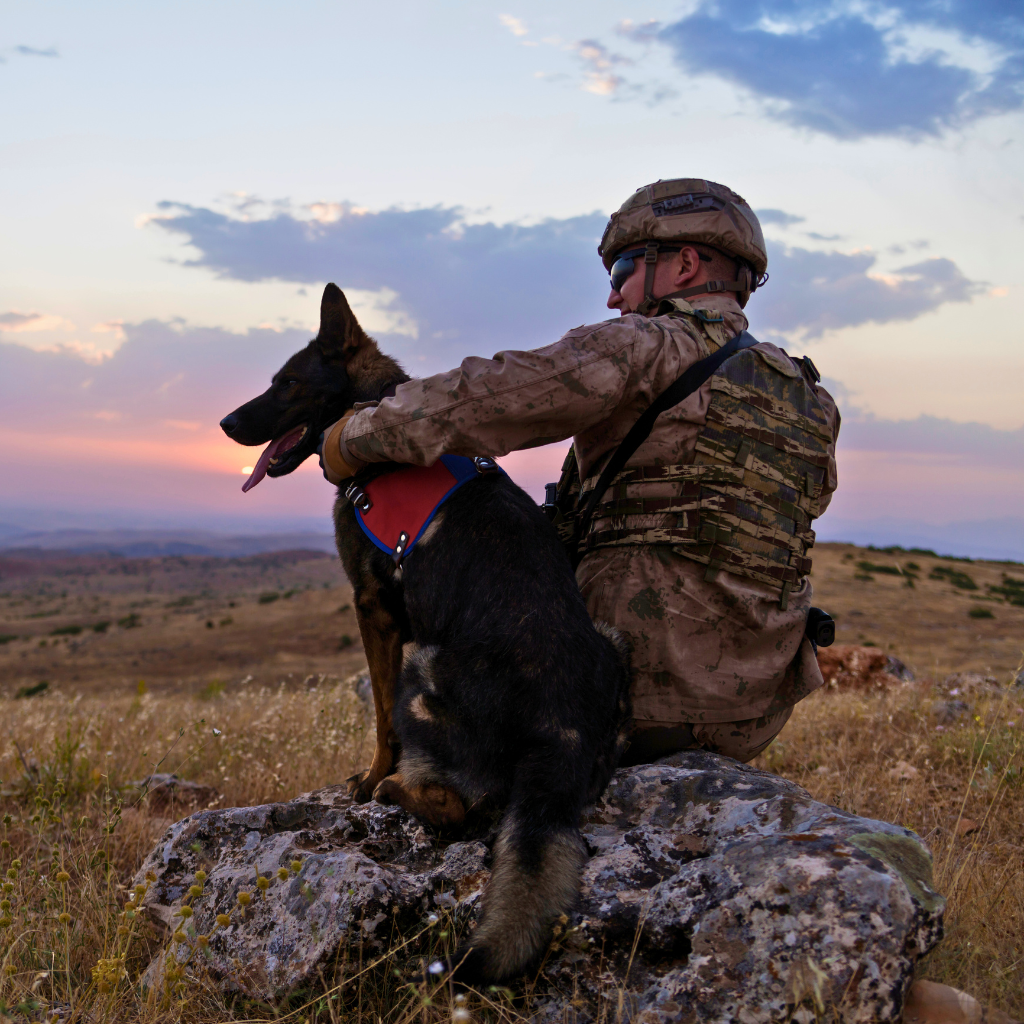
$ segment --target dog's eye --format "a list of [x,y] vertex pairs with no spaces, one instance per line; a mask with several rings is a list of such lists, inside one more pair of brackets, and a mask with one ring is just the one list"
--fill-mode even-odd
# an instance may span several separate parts
[[297,379],[289,378],[282,381],[282,385],[286,387],[290,387],[298,383]]

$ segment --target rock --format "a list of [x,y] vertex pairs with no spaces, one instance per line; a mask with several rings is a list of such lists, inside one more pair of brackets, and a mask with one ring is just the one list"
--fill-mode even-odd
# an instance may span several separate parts
[[967,836],[977,832],[980,826],[977,822],[969,818],[961,817],[957,822],[955,829],[956,834],[961,837]]
[[[812,800],[807,791],[775,775],[695,750],[650,765],[619,770],[582,829],[592,857],[584,868],[580,908],[552,949],[533,993],[537,1023],[605,1014],[607,997],[622,998],[631,1018],[650,1024],[672,1021],[813,1020],[816,1007],[828,1006],[842,1022],[898,1022],[915,963],[941,937],[944,900],[932,888],[930,855],[918,837],[904,828],[858,817]],[[143,902],[156,919],[174,928],[183,899],[194,908],[186,932],[211,936],[202,963],[225,988],[270,1001],[329,971],[339,959],[377,956],[429,925],[429,914],[447,912],[459,923],[474,920],[489,871],[490,832],[485,825],[455,840],[435,838],[400,808],[352,804],[337,786],[284,803],[200,811],[171,826],[139,871],[157,876]],[[160,987],[170,962],[187,960],[191,941],[164,950],[148,967],[143,984]],[[258,894],[256,874],[270,878],[298,858],[301,869]],[[411,943],[384,966],[392,969],[423,949]],[[201,896],[185,898],[200,868],[208,874]],[[253,895],[243,919],[236,898],[243,890]],[[231,924],[215,928],[215,915],[230,912]]]
[[852,645],[834,645],[828,648],[818,648],[817,657],[826,685],[831,689],[886,691],[902,682],[913,681],[914,675],[903,662],[877,648]]
[[963,701],[956,699],[934,701],[931,707],[931,713],[941,725],[951,724],[971,712],[971,707]]
[[216,789],[210,786],[180,779],[176,774],[158,773],[129,784],[143,792],[150,813],[168,817],[195,809],[208,807],[216,802],[220,795]]
[[966,993],[952,987],[925,980],[914,981],[909,991],[905,1007],[904,1024],[1018,1024],[1000,1010],[985,1010],[978,1001]]
[[953,697],[964,695],[993,694],[1003,689],[997,677],[975,673],[955,673],[945,678],[940,685],[941,690]]
[[895,781],[909,781],[915,778],[919,775],[919,770],[914,766],[905,761],[900,760],[889,772]]

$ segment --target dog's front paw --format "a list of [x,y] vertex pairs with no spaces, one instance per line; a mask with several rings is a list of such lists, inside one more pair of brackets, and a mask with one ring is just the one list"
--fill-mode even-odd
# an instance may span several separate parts
[[357,803],[365,803],[370,801],[379,782],[373,775],[372,770],[368,769],[357,773],[345,780],[349,793]]
[[378,784],[373,791],[372,796],[375,801],[384,805],[403,804],[404,791],[400,780],[388,776]]

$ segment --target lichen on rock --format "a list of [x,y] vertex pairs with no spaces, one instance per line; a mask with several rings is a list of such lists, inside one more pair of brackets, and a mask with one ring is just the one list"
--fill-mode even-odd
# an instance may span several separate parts
[[[591,856],[584,868],[578,911],[555,941],[534,986],[534,1015],[538,1021],[560,1021],[575,998],[574,1018],[583,1020],[612,993],[632,1019],[646,1022],[812,1020],[826,1010],[841,1022],[898,1022],[915,962],[941,938],[944,900],[933,888],[930,853],[911,831],[820,804],[794,783],[716,755],[693,750],[651,765],[619,770],[581,828]],[[457,838],[437,838],[400,808],[354,804],[333,786],[287,803],[199,812],[172,826],[140,870],[157,874],[145,900],[153,915],[169,925],[200,869],[208,876],[193,904],[192,928],[211,937],[202,963],[223,986],[262,999],[278,998],[341,960],[382,954],[429,925],[429,915],[443,908],[472,925],[489,872],[490,832],[485,823]],[[169,964],[186,956],[186,944],[169,946],[149,967],[143,982],[158,986]],[[231,911],[230,925],[217,928],[216,915]],[[252,892],[242,917],[237,893]],[[264,889],[255,888],[256,875],[275,880]]]

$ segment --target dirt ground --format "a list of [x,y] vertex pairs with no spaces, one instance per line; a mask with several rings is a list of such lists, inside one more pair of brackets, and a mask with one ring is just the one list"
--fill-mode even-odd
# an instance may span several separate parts
[[[44,682],[67,693],[95,694],[133,691],[141,679],[156,692],[200,693],[246,680],[264,685],[322,674],[348,676],[364,662],[350,590],[337,559],[318,552],[295,551],[240,558],[172,557],[146,559],[10,553],[0,559],[0,694],[9,695]],[[937,678],[965,670],[1004,678],[1020,664],[1024,643],[1024,565],[944,559],[929,554],[875,551],[842,544],[823,544],[815,549],[814,600],[837,619],[837,642],[876,645],[907,663],[916,675]]]
[[365,662],[348,585],[336,557],[308,550],[238,558],[176,557],[140,559],[82,556],[0,557],[0,641],[0,693],[7,694],[45,682],[70,694],[121,693],[136,689],[140,680],[156,692],[200,693],[246,680],[260,684],[302,679],[319,674],[348,675]]

